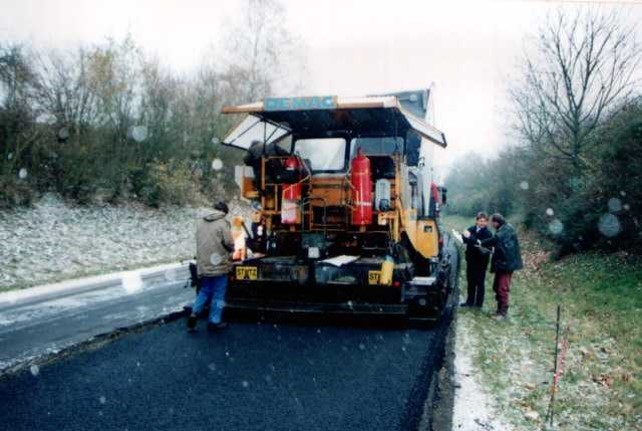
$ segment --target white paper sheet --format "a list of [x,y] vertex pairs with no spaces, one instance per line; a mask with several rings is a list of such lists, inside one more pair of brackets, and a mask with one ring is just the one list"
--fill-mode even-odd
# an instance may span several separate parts
[[359,258],[359,256],[341,255],[339,256],[333,257],[322,261],[323,263],[327,263],[338,267],[344,266],[343,265],[351,263],[355,261]]

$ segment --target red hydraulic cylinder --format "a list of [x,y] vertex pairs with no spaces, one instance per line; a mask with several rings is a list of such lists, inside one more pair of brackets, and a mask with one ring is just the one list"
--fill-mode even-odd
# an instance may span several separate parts
[[363,226],[372,224],[373,218],[373,185],[371,171],[371,164],[369,158],[363,155],[361,149],[358,149],[357,156],[351,162],[351,181],[353,197],[352,225]]
[[299,182],[292,184],[283,184],[283,193],[282,195],[283,199],[288,200],[298,201],[301,199],[302,187],[301,183]]
[[302,185],[300,181],[301,165],[299,159],[294,156],[290,156],[285,160],[284,165],[285,171],[291,174],[290,179],[291,183],[286,183],[282,184],[282,201],[281,222],[284,224],[296,224],[300,223],[300,210],[299,206],[302,194]]

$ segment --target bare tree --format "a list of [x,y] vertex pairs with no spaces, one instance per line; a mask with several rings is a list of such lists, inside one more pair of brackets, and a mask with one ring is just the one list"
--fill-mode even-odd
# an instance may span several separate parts
[[186,126],[177,123],[176,118],[179,114],[177,107],[177,101],[180,91],[180,80],[172,74],[170,70],[163,66],[158,59],[145,60],[141,73],[141,91],[140,104],[137,109],[139,117],[138,123],[146,126],[148,132],[146,141],[138,144],[142,151],[139,155],[144,162],[154,157],[163,159],[167,157],[170,147],[177,144],[178,131]]
[[83,46],[74,51],[50,51],[45,54],[40,53],[36,59],[37,68],[36,93],[37,103],[59,129],[59,134],[63,129],[66,138],[67,134],[77,140],[95,125],[98,117],[97,96],[90,85],[88,69],[90,58],[88,51]]
[[635,94],[642,54],[633,29],[626,26],[621,16],[615,13],[604,14],[591,10],[581,10],[573,14],[560,11],[555,15],[549,16],[536,43],[534,53],[526,53],[524,61],[524,81],[510,90],[517,115],[517,129],[527,143],[545,155],[570,162],[580,172],[585,164],[585,152],[593,142],[594,133],[605,115],[614,111]]
[[19,44],[9,44],[0,46],[0,153],[2,158],[0,162],[0,174],[13,170],[19,164],[28,163],[32,166],[33,158],[33,148],[41,134],[35,126],[39,112],[34,106],[34,91],[35,73],[30,50]]
[[116,134],[115,138],[122,140],[126,135],[136,115],[137,104],[139,99],[141,71],[143,64],[142,51],[135,43],[130,34],[121,41],[117,41],[109,39],[106,45],[93,48],[90,54],[89,71],[89,80],[91,88],[96,94],[99,105],[99,117],[101,122],[114,130]]
[[4,46],[0,46],[0,87],[2,87],[0,103],[6,110],[17,104],[23,103],[28,96],[27,88],[29,87],[33,76],[33,69],[25,49],[22,45],[16,44],[12,44]]
[[229,82],[229,86],[234,88],[244,101],[252,101],[271,93],[276,86],[281,92],[301,88],[300,78],[305,68],[305,60],[300,41],[283,26],[286,21],[286,9],[279,0],[245,0],[241,19],[231,24],[227,32],[230,36],[225,42],[226,53],[229,63],[225,72],[220,75],[222,79]]

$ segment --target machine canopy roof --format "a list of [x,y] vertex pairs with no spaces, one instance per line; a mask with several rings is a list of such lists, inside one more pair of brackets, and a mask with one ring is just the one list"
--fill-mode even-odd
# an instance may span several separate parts
[[262,102],[236,106],[224,107],[222,112],[226,114],[239,113],[249,114],[224,139],[223,144],[237,147],[247,150],[255,140],[268,143],[274,142],[287,135],[293,133],[299,137],[323,137],[335,132],[347,131],[353,135],[364,136],[404,136],[410,130],[438,145],[446,147],[446,140],[444,134],[421,119],[415,116],[403,108],[395,96],[387,96],[352,98],[339,98],[335,96],[318,96],[316,97],[282,98],[267,98]]

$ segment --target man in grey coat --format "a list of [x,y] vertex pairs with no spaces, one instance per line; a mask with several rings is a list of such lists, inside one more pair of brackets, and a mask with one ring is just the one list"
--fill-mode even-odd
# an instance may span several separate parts
[[197,323],[197,317],[209,302],[210,308],[208,323],[208,329],[220,329],[226,326],[221,320],[228,278],[228,274],[231,265],[230,254],[233,250],[234,245],[231,233],[230,224],[225,218],[229,210],[227,204],[219,201],[214,207],[214,211],[201,219],[198,223],[196,236],[197,254],[197,268],[200,285],[200,289],[194,303],[191,314],[188,319],[187,325],[189,330],[194,330]]

